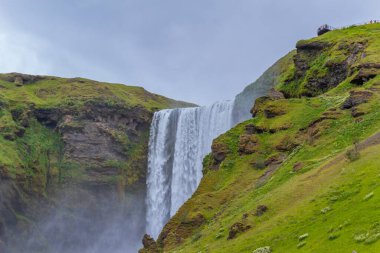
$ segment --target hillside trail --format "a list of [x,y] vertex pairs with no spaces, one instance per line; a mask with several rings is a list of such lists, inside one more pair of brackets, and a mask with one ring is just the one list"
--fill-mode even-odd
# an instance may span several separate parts
[[[379,145],[380,143],[380,132],[377,132],[377,133],[360,142],[356,144],[356,148],[358,152],[362,151],[372,146]],[[334,158],[325,164],[319,169],[317,174],[322,171],[327,169],[331,167],[344,159],[348,159],[346,157],[346,152],[342,152]]]

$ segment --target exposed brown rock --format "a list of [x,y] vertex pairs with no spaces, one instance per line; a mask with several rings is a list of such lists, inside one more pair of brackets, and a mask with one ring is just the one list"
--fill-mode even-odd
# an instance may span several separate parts
[[164,248],[167,246],[167,242],[176,242],[177,245],[183,242],[183,240],[189,237],[201,226],[206,222],[206,219],[200,212],[193,217],[187,218],[189,217],[181,218],[181,222],[170,220],[165,226],[160,234],[159,238],[157,240],[158,245],[162,248]]
[[280,155],[274,155],[272,156],[271,156],[265,160],[265,166],[274,165],[274,164],[278,164],[282,163],[283,159],[284,158]]
[[255,134],[261,134],[268,131],[267,130],[267,129],[263,127],[252,124],[249,124],[245,126],[245,133],[250,135]]
[[264,97],[260,97],[256,99],[254,104],[251,110],[250,111],[251,115],[252,113],[252,117],[255,117],[262,109],[265,105],[265,103],[269,100],[271,99],[267,96],[262,96]]
[[239,153],[242,154],[251,154],[257,151],[258,146],[259,144],[259,140],[257,136],[256,135],[242,134],[239,138],[239,145],[238,143]]
[[286,114],[286,111],[281,108],[277,107],[279,106],[269,105],[271,106],[267,106],[264,110],[264,114],[266,118],[273,118],[282,115]]
[[358,108],[358,106],[369,101],[373,95],[374,94],[370,91],[351,91],[350,94],[349,98],[347,98],[344,102],[341,107],[343,109],[351,109],[351,113],[354,118],[360,117],[361,116],[365,114],[365,111],[362,110]]
[[365,64],[362,64],[355,68],[359,70],[357,74],[356,74],[351,82],[358,85],[361,85],[380,74],[380,64],[374,63],[369,63]]
[[[147,154],[148,132],[153,112],[142,107],[133,107],[121,105],[108,105],[100,101],[91,101],[78,108],[72,108],[64,106],[48,109],[42,109],[31,106],[24,110],[11,109],[12,117],[17,123],[25,128],[19,127],[8,137],[13,139],[17,136],[22,136],[30,120],[35,120],[60,135],[63,143],[62,148],[62,156],[64,160],[64,166],[70,166],[67,171],[78,170],[78,175],[73,178],[71,174],[64,171],[62,177],[57,175],[59,169],[55,168],[54,182],[50,184],[51,174],[42,174],[39,166],[32,164],[29,168],[33,174],[42,176],[28,177],[22,175],[10,178],[7,167],[0,167],[0,221],[4,223],[5,237],[0,234],[0,239],[8,238],[15,229],[25,229],[19,233],[26,236],[31,226],[23,225],[23,221],[14,214],[25,214],[33,222],[46,217],[54,207],[41,193],[46,192],[53,201],[57,191],[65,201],[64,205],[77,214],[86,213],[81,210],[90,210],[97,221],[85,228],[92,231],[98,228],[100,224],[106,224],[119,211],[122,204],[125,211],[125,203],[129,203],[127,208],[144,208],[146,162]],[[141,152],[136,152],[133,157],[129,157],[129,149],[131,145],[141,148]],[[68,225],[81,219],[73,215],[66,219]],[[106,204],[99,201],[107,202],[110,208],[116,207],[108,212],[101,211]],[[136,215],[136,223],[143,223],[144,216],[142,212],[141,216]],[[63,236],[64,231],[56,231],[56,238]],[[69,241],[77,242],[74,237],[67,236]],[[13,246],[15,237],[7,241]],[[124,170],[119,166],[128,166],[128,171]],[[87,237],[92,239],[96,236],[95,233]],[[57,159],[56,153],[52,159]],[[57,201],[57,206],[62,204]]]
[[212,149],[212,155],[214,162],[213,164],[215,169],[217,169],[218,168],[220,163],[224,161],[228,153],[230,152],[227,145],[225,143],[213,142],[211,149]]
[[292,126],[289,124],[285,124],[282,126],[278,128],[267,128],[262,126],[258,126],[253,124],[249,124],[245,126],[245,133],[250,135],[254,134],[271,133],[277,133],[275,132],[286,130],[290,128]]
[[139,249],[139,253],[159,253],[156,241],[149,235],[147,234],[145,234],[142,241],[143,245],[144,248],[140,250]]
[[268,209],[268,207],[264,205],[261,205],[257,206],[255,213],[255,216],[259,216],[258,217],[263,215]]
[[304,166],[305,165],[301,162],[298,162],[294,164],[293,169],[294,172],[300,171]]
[[321,130],[325,129],[329,126],[330,122],[329,120],[334,120],[339,118],[342,114],[343,113],[335,108],[332,108],[325,112],[318,118],[310,123],[307,127],[301,128],[299,134],[299,138],[306,138],[304,139],[308,141],[308,144],[313,145],[315,140],[320,137]]
[[296,45],[297,50],[306,50],[311,51],[309,50],[314,50],[318,51],[331,46],[331,44],[327,42],[320,41],[316,41],[308,42],[307,43],[304,41],[299,41]]
[[[366,41],[351,43],[342,42],[339,46],[338,49],[345,57],[339,61],[333,60],[326,60],[324,63],[324,67],[328,70],[318,74],[317,73],[309,75],[307,74],[314,62],[325,50],[329,50],[335,44],[318,41],[300,41],[297,45],[297,54],[294,56],[295,72],[294,76],[285,81],[285,83],[290,83],[294,81],[305,81],[304,90],[301,95],[308,96],[315,96],[323,93],[336,86],[343,81],[350,75],[359,69],[352,69],[361,58],[365,50],[367,43]],[[290,97],[292,94],[285,94],[286,97]]]
[[321,120],[332,119],[338,119],[342,114],[342,112],[337,110],[336,108],[332,108],[328,110],[322,114],[321,119]]
[[273,87],[269,92],[269,94],[268,95],[270,99],[274,100],[283,99],[285,98],[283,93],[274,89]]
[[371,97],[372,97],[373,93],[369,91],[351,91],[350,94],[349,98],[347,98],[344,102],[341,107],[343,109],[349,109],[351,108],[367,102],[368,102]]
[[355,107],[353,107],[351,113],[352,117],[357,118],[362,116],[365,115],[365,112]]
[[236,238],[237,235],[246,231],[252,227],[249,225],[244,225],[243,223],[239,222],[238,222],[234,224],[230,227],[229,234],[227,240],[230,240]]
[[53,78],[51,77],[47,77],[31,75],[18,73],[11,73],[4,75],[3,80],[10,82],[12,82],[16,84],[16,86],[21,86],[25,84],[29,84],[34,83],[40,80],[44,79]]
[[299,145],[292,139],[288,136],[285,136],[280,142],[280,143],[275,146],[276,149],[283,152],[287,152],[292,150]]

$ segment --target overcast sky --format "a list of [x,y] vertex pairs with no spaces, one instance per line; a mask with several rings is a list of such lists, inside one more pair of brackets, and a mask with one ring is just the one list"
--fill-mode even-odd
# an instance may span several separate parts
[[52,75],[67,77],[84,77],[97,80],[143,86],[150,91],[170,97],[200,104],[209,104],[218,100],[231,99],[256,78],[280,57],[293,49],[297,40],[314,36],[319,25],[326,23],[338,27],[380,18],[380,0],[374,0],[189,0],[12,0],[0,0],[0,72],[19,72]]

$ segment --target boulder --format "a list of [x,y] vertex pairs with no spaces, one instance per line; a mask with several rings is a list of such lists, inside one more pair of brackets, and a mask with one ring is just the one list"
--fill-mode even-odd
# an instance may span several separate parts
[[352,91],[351,90],[350,95],[344,102],[341,107],[341,109],[350,109],[361,104],[366,103],[370,100],[369,99],[373,96],[373,93],[369,91]]
[[239,222],[238,222],[234,224],[230,227],[229,234],[227,240],[230,240],[236,238],[237,235],[246,231],[252,227],[249,225],[244,225],[243,223]]
[[257,136],[256,135],[242,134],[239,139],[238,150],[240,154],[251,154],[257,151],[259,144],[259,140]]
[[223,161],[224,161],[226,157],[229,152],[228,146],[227,145],[223,143],[219,143],[214,141],[211,148],[212,150],[212,156],[214,161],[214,165],[218,165]]
[[145,234],[142,241],[143,245],[144,248],[138,252],[142,252],[157,253],[159,252],[158,249],[156,241],[149,235],[147,234]]
[[249,124],[245,126],[245,133],[250,135],[255,134],[261,134],[267,131],[267,129],[263,127],[258,126],[253,124]]
[[273,100],[284,99],[285,97],[283,93],[274,89],[273,87],[269,92],[268,96]]
[[264,114],[267,119],[272,118],[286,114],[286,111],[285,111],[281,108],[277,106],[272,105],[268,105],[264,110]]
[[261,205],[257,206],[255,213],[255,216],[258,216],[259,217],[263,215],[268,209],[268,207],[264,205]]

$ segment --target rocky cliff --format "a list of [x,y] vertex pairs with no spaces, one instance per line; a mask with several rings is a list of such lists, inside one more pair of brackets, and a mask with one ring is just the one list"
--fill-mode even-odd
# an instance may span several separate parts
[[[115,84],[102,83],[80,78],[67,79],[54,77],[28,75],[13,73],[0,75],[0,248],[5,252],[47,252],[51,251],[70,252],[86,252],[89,243],[94,244],[101,239],[114,238],[103,246],[110,250],[126,243],[130,249],[136,248],[145,226],[145,184],[149,128],[154,111],[165,108],[181,107],[190,105],[150,93],[141,88]],[[111,232],[124,227],[129,229],[125,231]],[[91,252],[103,252],[101,248]]]
[[157,241],[145,236],[143,252],[348,252],[376,252],[380,250],[379,202],[378,157],[380,153],[380,99],[380,53],[380,24],[373,24],[332,31],[313,39],[298,42],[295,50],[283,59],[292,59],[281,67],[274,65],[258,82],[276,88],[257,100],[251,110],[253,118],[240,124],[214,140],[211,153],[204,160],[204,176],[197,190],[163,229]]

